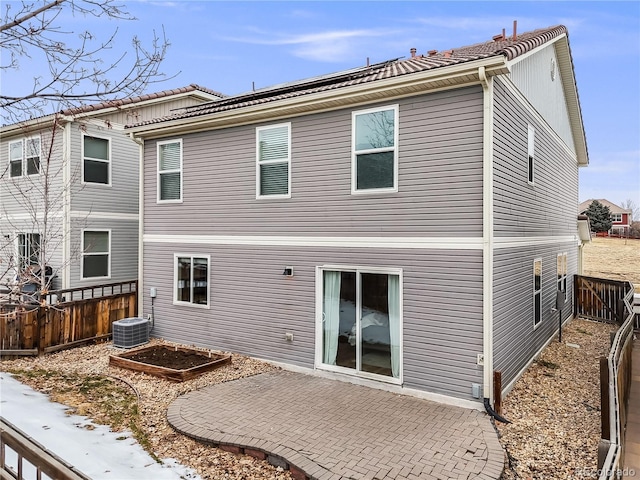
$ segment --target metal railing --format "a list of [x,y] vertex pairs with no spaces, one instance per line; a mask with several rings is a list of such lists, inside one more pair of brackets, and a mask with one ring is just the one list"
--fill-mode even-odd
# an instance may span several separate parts
[[[599,480],[618,479],[623,466],[623,448],[624,442],[628,399],[631,380],[631,351],[633,347],[634,317],[632,304],[634,289],[632,283],[628,282],[631,287],[623,299],[628,316],[613,338],[611,349],[607,358],[608,396],[608,409],[601,405],[603,414],[608,410],[609,418],[603,418],[603,427],[608,427],[608,439],[602,440],[609,443],[605,458],[599,468]],[[604,424],[608,419],[608,425]]]

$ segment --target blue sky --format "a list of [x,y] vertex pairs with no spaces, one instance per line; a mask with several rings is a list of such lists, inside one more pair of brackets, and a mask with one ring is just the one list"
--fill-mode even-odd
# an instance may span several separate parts
[[[511,34],[513,21],[517,19],[519,32],[561,24],[568,27],[591,164],[580,171],[580,199],[605,198],[617,204],[631,198],[640,207],[640,1],[614,2],[558,2],[554,1],[514,2],[335,1],[307,2],[130,1],[122,2],[138,20],[128,22],[62,17],[58,22],[69,30],[89,29],[98,39],[118,29],[120,52],[129,46],[131,36],[137,34],[143,42],[151,40],[153,30],[164,31],[171,44],[163,69],[171,79],[151,87],[151,92],[195,83],[230,95],[275,84],[365,65],[368,58],[372,63],[410,55],[410,48],[415,47],[420,54],[432,49],[441,50],[489,40],[504,29]],[[3,88],[9,88],[18,77],[4,74]],[[25,65],[20,73],[21,78],[42,67]]]

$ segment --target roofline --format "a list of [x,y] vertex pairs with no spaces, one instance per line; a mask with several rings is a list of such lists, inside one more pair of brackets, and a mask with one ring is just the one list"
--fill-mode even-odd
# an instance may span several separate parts
[[485,58],[462,63],[345,87],[282,99],[234,109],[156,123],[133,126],[127,126],[125,130],[141,138],[151,138],[195,132],[278,119],[289,116],[314,113],[342,108],[349,106],[406,97],[438,89],[455,88],[480,82],[478,70],[483,66],[488,76],[504,74],[509,72],[505,57],[501,54]]
[[109,101],[81,106],[76,108],[66,109],[59,112],[0,127],[0,136],[9,137],[26,134],[51,126],[56,118],[63,123],[71,122],[78,119],[102,115],[117,111],[121,111],[139,107],[171,101],[186,97],[194,97],[209,101],[219,100],[227,96],[192,84],[187,87],[159,92],[126,99]]

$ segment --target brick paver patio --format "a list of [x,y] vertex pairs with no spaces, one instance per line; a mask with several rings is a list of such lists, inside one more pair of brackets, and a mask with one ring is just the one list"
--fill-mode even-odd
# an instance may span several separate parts
[[171,404],[168,411],[168,422],[181,433],[202,441],[218,445],[225,450],[252,455],[289,469],[295,479],[313,478],[322,480],[355,479],[498,479],[503,471],[504,454],[489,418],[484,412],[456,407],[334,380],[285,371],[277,371],[207,387],[180,397]]

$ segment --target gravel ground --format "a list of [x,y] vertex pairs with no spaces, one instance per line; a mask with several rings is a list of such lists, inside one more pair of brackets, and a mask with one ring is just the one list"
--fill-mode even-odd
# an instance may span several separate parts
[[589,474],[597,469],[597,448],[600,437],[599,357],[608,355],[610,332],[617,330],[616,326],[580,319],[572,321],[563,331],[562,344],[555,340],[545,349],[538,360],[532,364],[503,401],[503,416],[513,423],[505,424],[497,423],[501,443],[508,455],[508,461],[505,467],[504,480],[521,479],[531,480],[554,479],[576,479],[589,478]]
[[[121,353],[120,349],[113,349],[111,342],[72,349],[36,358],[23,358],[15,360],[1,360],[0,370],[9,372],[46,370],[83,375],[102,375],[115,377],[122,380],[125,388],[135,390],[138,397],[141,427],[148,438],[147,450],[160,458],[174,458],[182,464],[194,468],[203,479],[241,479],[245,480],[260,479],[291,479],[289,473],[250,456],[232,454],[211,446],[205,445],[177,433],[171,428],[166,419],[167,408],[172,401],[182,394],[214,384],[274,370],[272,365],[239,355],[232,355],[232,363],[188,381],[175,383],[140,373],[109,366],[109,355]],[[77,392],[67,392],[51,382],[46,375],[33,375],[23,374],[17,379],[37,390],[50,394],[54,400],[72,407],[73,412],[90,417],[99,423],[104,423],[106,416]],[[155,339],[147,345],[170,343]]]

